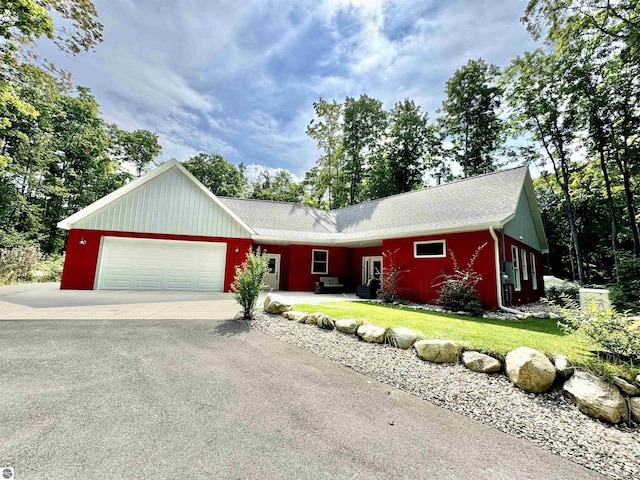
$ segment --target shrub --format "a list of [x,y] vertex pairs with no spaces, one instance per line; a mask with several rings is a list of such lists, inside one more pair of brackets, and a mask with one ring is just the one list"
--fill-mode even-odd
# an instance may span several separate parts
[[481,300],[476,288],[478,284],[482,279],[481,275],[472,268],[481,251],[487,244],[486,242],[477,248],[467,264],[464,268],[461,269],[453,252],[450,248],[449,253],[452,259],[453,267],[453,273],[444,273],[437,278],[433,286],[439,289],[439,295],[436,303],[451,311],[465,311],[477,316],[482,314],[484,310]]
[[397,254],[399,249],[383,252],[385,263],[384,273],[382,277],[380,297],[385,303],[392,303],[398,300],[399,284],[400,280],[404,277],[408,270],[397,262]]
[[268,270],[268,261],[259,248],[254,253],[250,247],[243,265],[236,267],[234,282],[231,285],[231,289],[234,294],[234,298],[241,306],[243,310],[243,318],[248,319],[252,318],[256,303],[261,290],[265,286],[263,282],[265,276]]
[[0,248],[0,284],[7,284],[33,280],[35,267],[42,257],[39,247],[36,245],[27,245],[25,246],[19,246],[11,248]]
[[574,285],[569,284],[564,286],[552,286],[545,289],[545,296],[548,301],[555,305],[561,306],[561,307],[566,305],[567,301],[576,300],[578,297],[579,291],[579,287]]
[[617,312],[614,308],[602,306],[595,301],[588,302],[585,308],[581,309],[576,301],[570,301],[566,307],[561,310],[563,319],[559,321],[560,328],[568,332],[573,332],[583,335],[589,339],[605,352],[619,360],[628,361],[632,363],[640,361],[640,320],[636,317],[629,316],[628,312],[622,313]]
[[64,262],[64,256],[50,256],[37,263],[34,272],[34,279],[39,282],[58,282],[61,280]]

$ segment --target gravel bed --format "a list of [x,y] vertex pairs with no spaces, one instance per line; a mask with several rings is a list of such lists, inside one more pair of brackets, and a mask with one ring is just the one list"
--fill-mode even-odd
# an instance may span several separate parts
[[583,415],[557,389],[541,395],[527,393],[513,386],[503,374],[484,374],[471,371],[460,364],[448,365],[427,363],[418,358],[413,349],[402,350],[386,345],[371,344],[360,340],[354,335],[319,329],[315,325],[303,324],[260,312],[249,325],[265,333],[305,349],[360,373],[413,394],[434,404],[474,419],[509,434],[529,440],[535,444],[574,462],[612,478],[625,479],[640,478],[640,430],[624,426],[612,426]]

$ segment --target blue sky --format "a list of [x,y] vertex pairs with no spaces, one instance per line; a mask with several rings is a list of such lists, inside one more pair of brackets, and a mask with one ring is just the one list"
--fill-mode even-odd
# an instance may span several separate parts
[[503,67],[519,53],[536,47],[519,20],[528,0],[318,0],[314,1],[132,0],[94,0],[104,27],[104,42],[93,52],[74,57],[63,56],[48,46],[42,46],[48,59],[71,72],[76,84],[89,87],[99,102],[105,119],[129,130],[146,128],[158,134],[163,148],[161,162],[174,157],[182,161],[199,152],[220,153],[233,163],[287,169],[300,178],[315,163],[318,153],[313,142],[305,135],[306,127],[313,115],[312,103],[320,97],[339,100],[364,93],[383,101],[385,109],[409,96],[434,118],[443,98],[445,82],[466,60],[480,58]]

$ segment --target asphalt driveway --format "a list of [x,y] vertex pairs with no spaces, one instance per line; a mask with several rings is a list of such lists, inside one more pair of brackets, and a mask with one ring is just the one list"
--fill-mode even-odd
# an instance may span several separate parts
[[[224,479],[229,478],[282,479],[372,479],[379,478],[508,479],[601,478],[593,473],[530,444],[443,409],[230,320],[135,320],[119,318],[103,320],[0,320],[0,466],[15,467],[16,479]],[[90,305],[55,308],[56,312],[90,309]],[[98,319],[107,305],[94,305]],[[186,311],[189,303],[173,300],[164,303],[181,303]],[[33,312],[51,309],[28,307]]]

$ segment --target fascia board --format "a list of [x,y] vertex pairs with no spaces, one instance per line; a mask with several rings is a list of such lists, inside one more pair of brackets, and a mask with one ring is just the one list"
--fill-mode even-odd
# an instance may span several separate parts
[[328,245],[342,246],[346,244],[350,244],[359,242],[378,241],[395,238],[406,238],[420,236],[429,236],[443,234],[459,233],[483,230],[485,230],[492,226],[496,229],[502,229],[504,223],[500,222],[492,222],[462,227],[431,230],[427,231],[423,230],[416,230],[394,234],[381,232],[377,234],[373,234],[364,236],[349,234],[343,234],[336,238],[328,239],[320,239],[298,238],[290,236],[258,235],[252,235],[252,239],[257,242],[283,242],[291,244]]

